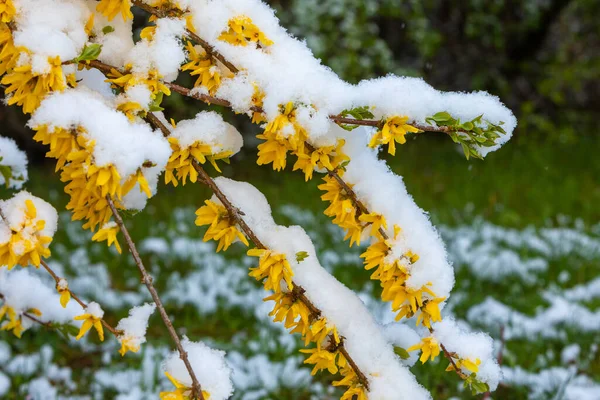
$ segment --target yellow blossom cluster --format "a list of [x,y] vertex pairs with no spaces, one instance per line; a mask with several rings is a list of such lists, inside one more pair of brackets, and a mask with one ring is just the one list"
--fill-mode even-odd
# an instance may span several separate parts
[[388,118],[383,124],[383,127],[377,131],[369,143],[369,147],[373,148],[379,145],[388,145],[388,153],[395,156],[396,147],[395,143],[403,144],[407,142],[405,137],[407,133],[417,133],[421,131],[408,123],[408,117],[404,116],[396,116]]
[[223,69],[202,47],[193,45],[189,40],[186,45],[186,48],[188,52],[188,62],[182,66],[181,71],[190,71],[190,76],[198,76],[193,87],[202,87],[206,89],[210,95],[214,95],[221,84],[222,75],[227,74]]
[[0,21],[3,23],[7,23],[12,22],[13,19],[16,13],[16,9],[12,0],[2,0],[0,3]]
[[215,161],[221,160],[226,163],[229,163],[229,158],[233,153],[230,151],[216,151],[211,146],[200,141],[197,141],[186,147],[182,146],[177,138],[171,136],[168,140],[171,147],[172,153],[165,168],[165,184],[172,183],[176,188],[181,180],[184,186],[188,178],[193,183],[197,182],[198,174],[194,166],[194,161],[204,165],[208,160],[218,172],[222,172]]
[[8,105],[16,105],[21,106],[24,113],[29,114],[36,110],[45,96],[54,91],[62,91],[69,86],[74,87],[76,83],[74,74],[65,74],[62,67],[62,62],[59,56],[47,56],[47,68],[33,68],[31,59],[32,55],[30,50],[22,46],[16,47],[13,40],[11,25],[16,12],[13,2],[9,0],[0,2],[0,77],[0,83],[4,86]]
[[10,232],[10,236],[6,242],[0,244],[0,266],[7,266],[9,270],[18,265],[25,266],[32,265],[39,267],[42,258],[50,257],[50,251],[48,247],[53,238],[42,234],[46,224],[46,221],[37,217],[37,210],[33,201],[27,198],[23,205],[23,217],[19,223],[8,225],[8,221],[1,221],[0,223],[6,223]]
[[[170,96],[171,92],[169,88],[165,85],[160,74],[155,69],[151,70],[146,74],[134,73],[132,64],[126,64],[123,71],[112,68],[108,74],[106,82],[110,83],[113,89],[126,93],[131,88],[138,85],[145,85],[150,92],[150,97],[153,101],[163,95]],[[122,102],[118,104],[117,109],[127,115],[130,120],[134,120],[138,116],[145,117],[149,106],[148,104],[141,104],[124,97]]]
[[273,317],[275,322],[283,322],[286,329],[293,333],[300,333],[307,347],[312,342],[316,347],[300,351],[309,355],[304,363],[313,365],[312,375],[322,370],[327,370],[334,375],[339,372],[342,376],[341,380],[334,382],[334,386],[344,386],[348,387],[342,398],[350,400],[356,395],[360,399],[366,399],[366,392],[355,372],[348,364],[346,359],[340,351],[342,341],[335,326],[329,323],[326,318],[304,301],[299,290],[295,286],[292,280],[293,272],[286,256],[267,249],[253,249],[248,251],[248,255],[259,257],[259,266],[250,269],[250,276],[263,283],[265,289],[274,292],[271,296],[266,297],[263,301],[274,301],[274,306],[269,315]]
[[255,25],[250,17],[244,15],[240,15],[233,18],[228,21],[228,30],[223,32],[218,39],[236,46],[246,46],[250,43],[255,43],[258,47],[263,48],[270,46],[275,43],[271,40]]
[[[409,318],[418,313],[417,325],[422,324],[431,329],[431,322],[441,322],[441,316],[439,305],[446,298],[440,298],[426,285],[417,289],[408,287],[406,282],[410,276],[409,267],[420,259],[417,255],[408,250],[400,259],[391,260],[387,259],[391,248],[389,241],[381,238],[371,244],[361,256],[364,260],[366,270],[375,269],[370,279],[379,280],[382,288],[382,301],[392,302],[392,310],[397,313],[396,321],[404,317]],[[395,231],[396,237],[401,231],[396,227]]]
[[245,236],[237,227],[235,221],[233,221],[225,207],[210,200],[206,200],[205,205],[199,208],[196,212],[197,218],[195,222],[196,226],[209,226],[203,238],[204,241],[213,240],[218,241],[217,252],[228,249],[234,241],[239,240],[247,246],[250,246]]
[[[340,140],[334,146],[325,146],[315,149],[305,143],[308,138],[306,130],[299,124],[296,117],[297,107],[293,102],[289,102],[285,105],[280,105],[279,115],[267,124],[263,133],[256,136],[265,141],[258,145],[258,165],[272,164],[274,170],[280,171],[286,167],[288,151],[298,158],[292,170],[303,170],[306,180],[311,179],[315,168],[323,170],[335,170],[344,162],[350,160],[342,151],[344,141]],[[253,98],[262,104],[262,99],[260,91],[255,91]]]
[[[65,192],[71,197],[66,209],[73,211],[72,220],[86,220],[82,228],[95,231],[99,226],[105,228],[111,217],[112,213],[108,203],[107,195],[114,199],[116,208],[122,208],[119,201],[138,183],[141,191],[149,197],[152,195],[147,181],[141,169],[127,178],[124,182],[115,166],[111,164],[99,166],[94,163],[93,153],[95,142],[88,139],[84,128],[67,129],[55,126],[51,131],[45,124],[34,128],[36,132],[34,140],[50,146],[50,150],[45,156],[57,159],[56,169],[61,171],[61,181],[66,183]],[[114,243],[120,253],[120,248],[116,238],[116,232],[111,225],[111,229],[103,229],[94,236],[94,240],[107,240],[109,244]]]
[[[427,285],[417,289],[408,287],[406,283],[410,275],[409,267],[420,259],[418,255],[408,250],[400,259],[389,260],[388,258],[392,245],[387,237],[387,223],[384,216],[374,213],[367,214],[358,208],[357,200],[350,184],[344,184],[333,176],[326,176],[323,183],[318,188],[325,192],[320,198],[330,203],[324,213],[328,216],[333,218],[333,223],[343,228],[346,232],[345,240],[350,239],[350,247],[355,243],[360,244],[361,239],[366,233],[375,240],[361,256],[364,260],[366,270],[375,269],[370,279],[379,280],[382,288],[382,300],[392,303],[392,310],[397,313],[397,321],[404,317],[409,318],[418,313],[417,324],[431,328],[431,323],[441,321],[441,315],[439,305],[445,298],[438,297]],[[401,230],[398,226],[394,226],[394,240],[399,236]]]
[[[24,333],[25,328],[22,321],[23,315],[16,312],[14,308],[4,304],[0,309],[0,321],[2,321],[5,316],[9,319],[3,323],[0,327],[0,331],[11,331],[17,338],[21,338],[23,331]],[[43,314],[37,309],[33,308],[26,311],[30,315],[39,317]]]
[[102,341],[104,340],[104,332],[101,318],[96,315],[89,313],[84,313],[84,314],[74,317],[74,321],[75,320],[83,321],[79,332],[77,336],[76,335],[76,340],[80,340],[92,327],[97,331],[99,339]]
[[385,218],[381,215],[374,213],[365,214],[360,211],[355,204],[355,200],[350,192],[352,188],[352,184],[347,184],[347,189],[335,176],[327,176],[323,178],[325,183],[318,186],[319,189],[325,192],[320,198],[324,201],[329,202],[329,207],[323,212],[328,216],[332,218],[334,223],[344,229],[346,233],[344,240],[350,240],[350,246],[356,244],[360,245],[361,239],[365,230],[370,226],[371,236],[381,238],[380,229],[387,229],[387,224]]
[[[175,391],[164,392],[160,392],[159,396],[161,400],[186,400],[191,399],[192,391],[192,387],[187,387],[181,382],[175,379],[172,375],[165,371],[165,374],[169,380],[175,387]],[[203,390],[202,393],[202,397],[206,400],[210,400],[210,393]]]
[[124,21],[128,20],[133,19],[133,15],[131,11],[131,0],[100,0],[95,9],[110,20],[114,19],[116,15],[121,14]]

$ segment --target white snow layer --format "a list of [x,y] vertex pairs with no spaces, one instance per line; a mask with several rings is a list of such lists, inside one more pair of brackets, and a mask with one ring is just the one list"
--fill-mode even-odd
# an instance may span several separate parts
[[[16,142],[12,139],[5,137],[0,137],[0,167],[8,167],[10,170],[8,188],[19,190],[28,179],[28,173],[27,169],[28,161],[26,154],[18,148]],[[6,185],[4,174],[0,174],[0,185]]]
[[[430,395],[416,380],[394,352],[392,344],[385,337],[381,327],[375,321],[365,306],[355,293],[338,281],[319,264],[313,244],[302,228],[298,226],[286,227],[276,225],[272,217],[270,207],[264,196],[252,185],[219,177],[214,181],[235,206],[245,214],[244,219],[261,241],[271,250],[286,255],[294,274],[293,279],[294,283],[304,288],[310,301],[321,310],[327,321],[336,327],[339,334],[345,338],[345,347],[362,372],[370,379],[369,398],[378,400],[389,399],[429,399]],[[309,256],[300,263],[296,262],[296,253],[306,251]]]

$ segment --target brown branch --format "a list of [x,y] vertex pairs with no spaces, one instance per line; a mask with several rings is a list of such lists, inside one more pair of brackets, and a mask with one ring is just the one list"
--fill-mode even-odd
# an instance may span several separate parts
[[[61,279],[49,266],[44,260],[40,258],[40,263],[44,268],[52,277],[55,281],[57,285]],[[121,336],[122,332],[115,329],[103,319],[101,319],[101,322],[104,327],[116,337]],[[74,292],[69,289],[70,296],[84,309],[88,307]],[[3,212],[3,211],[0,207],[0,216],[8,226],[8,220]],[[29,315],[28,318],[33,319]]]
[[205,400],[202,391],[201,386],[195,374],[189,361],[187,353],[183,347],[180,339],[171,321],[153,284],[153,279],[148,273],[133,241],[128,231],[120,214],[114,204],[112,199],[109,194],[106,198],[116,222],[124,236],[130,251],[142,277],[142,281],[145,285],[150,293],[159,311],[160,315],[172,338],[178,350],[179,355],[185,366],[192,380],[192,398],[200,400]]
[[[258,249],[267,249],[267,248],[248,225],[243,218],[243,212],[233,205],[227,197],[199,163],[194,160],[193,165],[202,181],[210,188],[223,205],[228,211],[231,219],[236,223],[244,233],[254,244]],[[292,295],[306,305],[311,314],[311,318],[319,318],[322,314],[321,310],[311,302],[305,294],[306,290],[292,281],[293,286]],[[355,372],[361,384],[368,390],[369,386],[368,380],[364,374],[359,368],[341,342],[339,349]],[[168,127],[159,121],[157,127],[162,131],[164,136],[170,136],[170,131]],[[159,119],[155,116],[149,117],[153,113],[149,113],[148,118],[152,124]]]
[[[216,105],[231,108],[232,104],[228,100],[197,92],[177,84],[168,82],[163,82],[169,89],[184,96],[192,98],[201,101],[210,105]],[[382,124],[382,120],[366,120],[347,118],[337,115],[330,115],[329,119],[339,125],[352,125],[378,127]],[[111,73],[113,69],[119,71],[119,68],[110,65],[97,60],[79,62],[84,66],[95,68],[106,74]],[[414,123],[410,125],[424,132],[434,132],[451,133],[450,127],[442,126],[437,127],[435,126]],[[264,113],[262,107],[252,106],[249,111]],[[63,63],[64,65],[73,64],[72,60]],[[464,132],[464,130],[457,129],[458,132]]]
[[167,83],[163,83],[171,90],[187,97],[202,101],[210,105],[214,104],[226,107],[231,107],[231,103],[229,101],[211,96],[204,94],[194,92],[190,89],[184,87],[173,83]]
[[[42,258],[40,263],[44,268],[52,277],[55,281],[57,285],[61,279],[49,266]],[[114,328],[103,319],[101,319],[101,322],[104,327],[116,337],[118,337],[123,334],[123,332]],[[73,291],[69,289],[69,292],[71,296],[83,309],[87,309],[87,304],[82,301]]]

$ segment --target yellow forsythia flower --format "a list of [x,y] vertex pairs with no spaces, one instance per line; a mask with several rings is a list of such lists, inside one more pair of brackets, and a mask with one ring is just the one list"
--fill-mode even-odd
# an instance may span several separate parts
[[271,290],[277,293],[281,292],[281,281],[284,281],[288,290],[293,290],[293,285],[292,280],[293,272],[289,263],[285,255],[275,253],[269,250],[261,249],[251,249],[246,253],[250,256],[259,257],[259,265],[255,268],[250,268],[250,272],[249,275],[260,281],[266,278],[264,285],[265,290]]
[[440,346],[438,341],[433,337],[429,337],[422,339],[422,341],[411,347],[406,350],[409,352],[421,349],[422,353],[420,357],[420,362],[424,363],[429,359],[434,360],[440,353]]
[[64,279],[60,279],[56,286],[57,291],[60,295],[60,302],[63,308],[67,308],[66,307],[71,298],[71,294],[68,286],[68,282]]
[[[159,395],[161,400],[188,400],[193,392],[191,388],[187,387],[177,380],[169,373],[165,371],[165,374],[169,380],[176,388],[174,391],[166,392],[161,392]],[[210,400],[210,395],[207,391],[202,391],[202,395],[205,400]]]
[[349,160],[349,157],[345,155],[342,151],[345,141],[343,140],[339,140],[335,146],[326,146],[317,148],[311,152],[306,147],[302,147],[296,154],[298,159],[293,168],[294,171],[299,169],[304,172],[306,181],[311,180],[315,168],[324,169],[331,171],[335,170],[343,162]]
[[126,336],[122,336],[118,338],[118,339],[121,344],[121,349],[120,347],[119,353],[123,356],[129,351],[136,353],[140,350],[140,346],[135,340],[135,338]]
[[8,23],[12,21],[16,13],[16,10],[12,0],[3,0],[1,1],[0,2],[0,21],[4,23]]
[[27,114],[31,113],[38,108],[43,98],[49,93],[55,91],[61,91],[65,89],[67,85],[66,79],[63,73],[60,57],[48,57],[49,68],[50,72],[42,74],[34,73],[30,64],[26,64],[13,67],[15,68],[1,79],[1,84],[6,86],[5,93],[9,96],[7,100],[8,105],[16,104],[23,107],[23,112]]
[[237,46],[247,46],[247,44],[252,42],[262,47],[267,47],[272,45],[274,42],[267,38],[265,34],[252,22],[252,19],[244,15],[231,18],[228,23],[229,29],[228,31],[224,32],[219,36],[219,40],[221,40]]
[[8,317],[8,321],[6,321],[1,327],[0,325],[0,330],[5,331],[12,331],[17,338],[21,338],[22,333],[24,329],[22,325],[20,316],[18,317],[14,309],[8,305],[4,304],[0,309],[0,321],[3,319],[5,315]]
[[103,241],[107,241],[107,246],[115,245],[115,247],[119,254],[121,254],[122,250],[119,243],[117,239],[117,235],[120,230],[119,226],[113,221],[107,223],[92,237],[92,241],[96,241],[100,242]]
[[45,227],[46,222],[37,218],[37,210],[34,203],[30,198],[24,201],[24,207],[23,211],[24,217],[22,221],[17,225],[9,226],[10,232],[10,238],[4,243],[0,244],[0,266],[6,265],[10,271],[16,265],[26,266],[30,264],[39,267],[42,258],[50,256],[49,244],[53,238],[41,234]]
[[85,309],[87,312],[79,316],[74,317],[74,320],[79,320],[83,321],[82,325],[76,339],[77,340],[81,339],[93,326],[98,334],[100,340],[103,341],[104,339],[104,334],[102,322],[102,317],[104,316],[104,312],[97,303],[92,302],[88,304],[87,308]]
[[[478,358],[474,361],[473,361],[469,359],[460,359],[460,358],[454,362],[457,368],[459,369],[464,368],[468,370],[472,373],[477,373],[479,370],[479,365],[481,364],[481,360]],[[446,369],[446,371],[453,371],[455,370],[454,366],[451,362]]]
[[395,149],[396,151],[395,143],[403,144],[407,142],[405,136],[408,133],[415,133],[420,132],[420,130],[407,123],[408,117],[393,116],[395,117],[388,118],[385,122],[382,129],[377,132],[372,138],[369,144],[369,147],[373,148],[381,144],[388,144],[388,153],[395,156]]
[[258,145],[258,156],[257,165],[264,165],[273,163],[273,169],[278,171],[284,169],[286,165],[286,157],[288,151],[299,152],[303,152],[304,143],[307,138],[307,134],[303,127],[296,122],[296,107],[293,102],[288,102],[285,106],[280,105],[280,112],[278,116],[267,124],[263,133],[258,135],[257,138],[265,140],[265,142]]
[[191,71],[190,76],[199,76],[194,84],[195,87],[204,87],[210,95],[214,95],[221,84],[221,73],[218,66],[211,56],[202,49],[193,45],[189,40],[186,45],[189,62],[182,66],[181,71]]
[[312,348],[314,349],[301,349],[300,352],[305,353],[311,355],[303,362],[306,364],[313,364],[314,366],[311,375],[315,375],[319,371],[326,369],[332,374],[338,373],[338,367],[336,363],[336,359],[337,353],[329,351],[325,349]]
[[121,13],[122,17],[125,22],[130,19],[133,19],[133,15],[131,11],[131,0],[100,0],[100,1],[95,9],[110,20],[114,19],[117,14]]
[[194,223],[198,226],[210,225],[203,239],[204,241],[213,240],[218,241],[217,252],[228,249],[237,238],[248,247],[249,243],[243,233],[236,227],[235,222],[231,221],[229,213],[225,207],[209,200],[205,200],[205,205],[198,209],[196,212],[197,217]]

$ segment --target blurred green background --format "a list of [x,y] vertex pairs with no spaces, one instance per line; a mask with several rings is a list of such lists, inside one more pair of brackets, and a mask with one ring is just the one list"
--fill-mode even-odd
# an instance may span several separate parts
[[[600,4],[597,0],[495,1],[292,0],[271,2],[284,26],[307,43],[317,57],[351,83],[389,73],[421,77],[437,89],[462,91],[485,90],[496,95],[515,112],[519,122],[512,141],[482,161],[466,161],[459,148],[441,134],[420,135],[400,148],[395,158],[388,159],[393,171],[403,176],[409,191],[440,227],[458,272],[452,313],[501,341],[501,325],[479,323],[468,318],[469,310],[489,296],[530,318],[552,307],[545,293],[549,290],[559,297],[578,285],[591,285],[600,276],[600,136],[597,132],[600,104]],[[259,128],[224,110],[216,109],[234,121],[247,140],[246,148],[223,170],[226,176],[250,182],[265,193],[280,223],[305,223],[318,240],[319,253],[336,254],[345,260],[330,265],[334,274],[348,286],[377,298],[380,290],[368,282],[369,274],[360,269],[359,250],[350,251],[350,259],[337,231],[329,229],[317,188],[319,178],[305,184],[301,174],[287,172],[277,173],[255,165],[256,150],[253,138]],[[556,336],[541,334],[505,340],[504,367],[524,370],[556,385],[543,387],[533,378],[503,385],[493,399],[580,399],[567,385],[576,383],[599,390],[598,331],[581,329],[566,322],[547,326]],[[252,313],[240,306],[227,306],[222,297],[216,310],[203,311],[201,307],[168,299],[169,311],[193,339],[204,339],[222,348],[251,358],[265,353],[272,362],[282,362],[297,353],[281,343],[276,328],[263,329]],[[149,236],[160,237],[172,246],[179,237],[199,241],[204,231],[193,226],[193,212],[210,194],[198,184],[175,189],[161,186],[157,197],[151,200],[147,211],[128,220],[138,241]],[[118,257],[101,246],[75,240],[67,217],[55,240],[54,256],[69,277],[91,271],[92,263],[103,263],[110,276],[106,285],[115,291],[139,291],[136,274],[127,256]],[[59,336],[49,332],[43,339],[31,334],[18,343],[9,342],[13,353],[37,351],[43,343],[54,343],[58,366],[72,366],[76,389],[59,386],[62,394],[85,394],[93,386],[97,398],[113,399],[128,391],[98,384],[98,370],[139,368],[139,359],[129,358],[116,367],[97,360],[92,350],[87,356],[71,349]],[[0,107],[1,134],[13,137],[31,155],[30,180],[26,188],[62,207],[66,201],[52,164],[43,158],[45,150],[34,143],[18,108]],[[473,272],[476,261],[458,257],[462,228],[491,247],[485,255],[498,257],[510,250],[516,265],[540,258],[548,265],[525,280],[517,273],[499,281]],[[436,399],[471,398],[452,374],[444,373],[445,361],[412,369]],[[243,389],[235,398],[280,399],[334,398],[335,393],[306,384],[294,386],[283,381],[271,386],[259,380],[266,389],[253,397],[243,397],[252,391]],[[196,259],[177,256],[173,246],[171,254],[144,253],[157,278],[166,268],[177,271],[183,278],[207,267]],[[167,114],[177,120],[193,116],[202,106],[174,95],[165,101]],[[212,247],[200,259],[248,268],[241,249],[212,259]],[[563,235],[565,243],[577,234],[579,244],[553,253],[541,253],[530,243],[532,238],[560,248]],[[21,399],[22,389],[36,374],[10,374],[13,384],[8,399]],[[580,302],[590,314],[581,314],[581,318],[600,319],[600,292]],[[168,345],[159,319],[155,315],[148,342],[157,347]],[[575,343],[584,357],[566,361],[563,352]],[[489,239],[484,232],[491,226],[506,237],[518,236],[518,240]],[[74,264],[73,252],[89,253],[85,268]],[[160,290],[171,292],[174,286],[166,278],[158,281]],[[111,319],[126,315],[127,306],[114,307]],[[150,393],[157,387],[143,382],[139,386]],[[83,294],[92,299],[102,296],[89,290]],[[329,378],[326,373],[315,380],[326,383]],[[301,210],[311,216],[303,220]],[[135,22],[143,23],[142,13]]]

